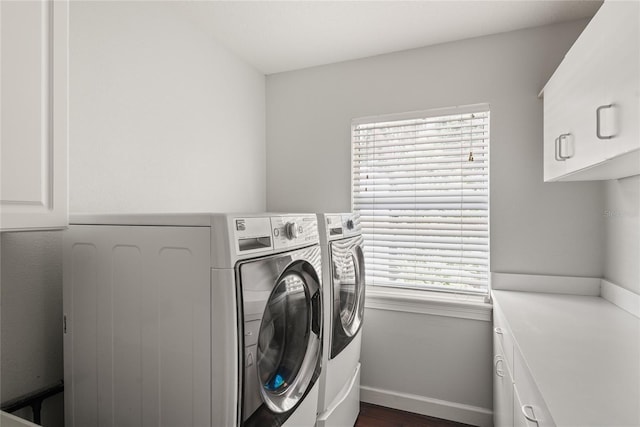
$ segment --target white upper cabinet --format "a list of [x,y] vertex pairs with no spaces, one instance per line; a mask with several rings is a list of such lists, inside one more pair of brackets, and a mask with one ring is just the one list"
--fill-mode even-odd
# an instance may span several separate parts
[[582,33],[544,88],[544,181],[600,180],[613,179],[640,174],[640,135],[639,131],[640,103],[640,2],[606,1]]
[[9,230],[57,228],[67,226],[68,198],[67,194],[68,72],[68,3],[64,1],[4,1],[0,2],[1,35],[1,74],[0,205],[0,228],[3,232]]

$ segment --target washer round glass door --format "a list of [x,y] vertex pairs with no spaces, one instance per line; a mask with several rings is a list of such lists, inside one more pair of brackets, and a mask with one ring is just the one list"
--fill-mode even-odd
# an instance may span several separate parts
[[309,267],[305,268],[305,261],[292,264],[282,273],[267,302],[258,335],[257,362],[257,374],[261,385],[260,391],[264,401],[272,411],[280,413],[288,411],[295,406],[305,393],[314,373],[320,346],[320,306],[319,281],[310,274]]
[[347,336],[351,337],[355,335],[358,331],[362,322],[364,307],[364,258],[362,250],[359,245],[355,245],[351,250],[346,253],[342,261],[337,286],[333,290],[339,293],[339,306],[339,316],[342,327]]

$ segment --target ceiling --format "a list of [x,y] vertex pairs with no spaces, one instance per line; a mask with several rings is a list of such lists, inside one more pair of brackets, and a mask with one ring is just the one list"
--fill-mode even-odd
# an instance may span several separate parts
[[270,74],[377,55],[435,44],[572,20],[592,17],[603,2],[598,0],[470,1],[350,1],[195,1],[178,3],[177,7],[195,23],[214,36],[221,44],[265,74]]

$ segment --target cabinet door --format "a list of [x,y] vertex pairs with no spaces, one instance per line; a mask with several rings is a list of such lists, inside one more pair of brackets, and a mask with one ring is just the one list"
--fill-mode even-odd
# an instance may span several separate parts
[[494,373],[493,377],[494,393],[494,427],[510,427],[514,425],[513,402],[513,383],[511,375],[508,368],[508,364],[498,342],[494,340]]
[[66,226],[67,220],[67,97],[68,15],[68,4],[64,1],[1,1],[0,5],[1,33],[1,105],[0,170],[0,229],[5,230],[31,228],[50,228]]
[[596,109],[612,104],[612,108],[603,108],[599,116],[601,131],[605,136],[614,135],[609,139],[598,139],[598,143],[604,146],[606,153],[605,159],[609,159],[640,148],[640,140],[638,120],[640,116],[640,2],[605,2],[598,13],[596,23],[602,39],[607,39],[606,47],[598,51],[598,66],[595,72],[600,79],[606,80],[591,107],[591,114],[594,118],[593,131],[595,135],[597,122]]
[[[513,386],[513,407],[512,409],[514,417],[514,421],[513,423],[514,427],[537,427],[537,424],[527,419],[522,411],[522,407],[523,405],[521,400],[520,395],[515,384]],[[529,413],[528,416],[532,416]]]
[[514,426],[537,427],[555,427],[554,422],[541,394],[538,390],[532,377],[527,368],[523,358],[519,353],[514,352],[514,369],[513,376],[514,380],[513,397],[513,406]]
[[523,392],[523,388],[519,382],[513,385],[513,426],[518,427],[555,427],[555,425],[548,414],[545,408],[536,404],[538,402],[531,403],[531,401],[523,397],[526,393]]
[[639,97],[638,87],[640,69],[638,48],[639,2],[605,2],[565,59],[563,66],[574,70],[575,78],[578,82],[578,92],[574,97],[580,101],[575,107],[575,132],[577,136],[572,157],[566,161],[568,172],[581,170],[640,147],[637,118],[640,111],[638,107]]
[[562,83],[555,74],[545,88],[544,96],[543,133],[543,139],[544,143],[543,148],[544,182],[552,181],[564,175],[566,170],[566,162],[558,157],[558,139],[561,134],[567,132],[566,125],[569,117],[563,107],[563,102],[566,98],[562,93],[561,87]]
[[65,234],[64,297],[65,329],[64,337],[65,389],[65,423],[69,427],[101,426],[149,426],[162,427],[211,425],[212,392],[220,390],[212,389],[210,250],[209,229],[204,227],[168,227],[72,226]]

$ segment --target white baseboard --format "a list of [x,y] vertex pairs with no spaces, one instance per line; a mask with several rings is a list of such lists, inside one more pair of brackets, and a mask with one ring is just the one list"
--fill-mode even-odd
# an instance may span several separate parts
[[493,412],[489,409],[463,404],[404,393],[365,386],[361,386],[360,391],[360,399],[364,402],[405,411],[468,424],[481,427],[491,427],[493,424]]
[[630,291],[604,279],[601,279],[601,297],[637,317],[640,318],[640,295],[634,293]]
[[595,296],[600,296],[600,278],[588,277],[560,276],[505,273],[491,272],[491,288],[494,290],[503,290],[533,292],[552,293],[578,295]]

